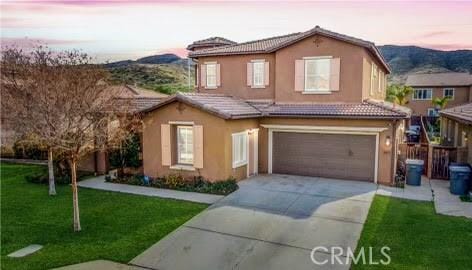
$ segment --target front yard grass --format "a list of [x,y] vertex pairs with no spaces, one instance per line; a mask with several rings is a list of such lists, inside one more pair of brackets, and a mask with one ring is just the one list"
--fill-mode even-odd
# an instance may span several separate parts
[[[46,185],[27,183],[24,176],[36,173],[47,168],[30,165],[19,165],[2,163],[0,165],[1,173],[1,269],[46,269],[98,259],[105,259],[126,263],[150,246],[207,207],[203,204],[110,192],[80,188],[79,197],[82,231],[78,233],[72,232],[72,200],[70,186],[56,186],[58,195],[54,197],[47,196],[48,189]],[[39,244],[44,246],[42,250],[26,257],[20,258],[10,258],[5,255],[31,244]]]
[[373,247],[374,262],[384,258],[380,252],[380,248],[384,246],[390,247],[391,264],[387,266],[377,265],[353,265],[352,269],[455,269],[472,269],[472,220],[468,218],[448,216],[436,214],[432,202],[420,202],[381,196],[376,196],[372,205],[358,245],[358,251],[361,246],[368,252],[368,247]]

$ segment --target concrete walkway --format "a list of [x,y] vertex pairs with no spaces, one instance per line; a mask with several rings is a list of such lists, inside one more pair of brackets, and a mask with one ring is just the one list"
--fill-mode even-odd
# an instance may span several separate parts
[[[346,256],[348,249],[355,250],[377,186],[373,183],[336,180],[319,178],[282,175],[261,175],[239,182],[240,189],[210,207],[167,236],[130,262],[131,265],[152,269],[192,269],[197,270],[228,269],[349,269],[350,263]],[[329,260],[333,251],[330,247],[341,247],[343,254],[341,263],[337,262],[320,265],[315,264],[311,258],[311,251],[319,245],[328,249],[315,251],[313,255],[318,261]]]
[[96,261],[91,261],[83,263],[72,265],[62,267],[58,268],[54,268],[53,270],[145,270],[145,268],[127,265],[105,260],[94,260]]
[[435,208],[437,213],[446,215],[457,216],[463,216],[468,218],[472,218],[472,203],[468,202],[462,202],[459,197],[450,193],[449,188],[449,181],[439,180],[435,180],[431,180],[431,185],[434,192],[434,202]]
[[0,158],[0,162],[14,163],[19,164],[23,164],[40,165],[47,165],[47,160],[41,160],[23,159],[5,158]]
[[202,193],[190,192],[179,191],[167,189],[163,189],[141,186],[122,184],[112,183],[106,182],[104,176],[100,176],[78,182],[78,186],[88,188],[110,191],[126,193],[140,195],[156,197],[176,199],[208,204],[212,204],[218,201],[225,196],[220,195],[206,194]]
[[381,185],[379,185],[376,194],[385,196],[396,197],[396,198],[413,200],[422,201],[433,201],[433,194],[431,185],[430,180],[426,177],[422,177],[422,181],[421,186],[413,186],[407,185],[403,188],[399,188]]

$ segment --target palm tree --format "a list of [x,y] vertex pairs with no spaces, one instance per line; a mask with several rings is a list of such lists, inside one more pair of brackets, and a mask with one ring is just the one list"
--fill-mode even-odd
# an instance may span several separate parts
[[446,97],[448,96],[441,98],[437,97],[432,100],[432,103],[438,111],[441,110],[443,110],[447,105],[447,104],[450,99],[450,97]]
[[409,100],[408,99],[409,95],[413,92],[413,88],[409,86],[394,84],[392,84],[388,86],[386,100],[399,105],[404,105],[408,104]]

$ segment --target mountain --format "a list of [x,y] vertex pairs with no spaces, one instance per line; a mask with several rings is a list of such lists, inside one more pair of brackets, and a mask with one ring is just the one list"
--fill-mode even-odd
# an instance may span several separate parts
[[431,49],[414,46],[385,45],[378,47],[392,69],[392,73],[390,77],[391,82],[402,83],[405,81],[408,74],[419,73],[453,72],[472,72],[472,50],[467,50],[445,51]]
[[[134,61],[130,60],[118,61],[102,65],[110,72],[112,81],[116,83],[121,83],[135,85],[148,89],[168,94],[174,93],[177,91],[189,91],[193,89],[194,79],[194,64],[190,60],[190,68],[188,65],[188,59],[181,58],[174,54],[164,54],[160,55],[154,55],[141,58]],[[189,85],[189,75],[190,77],[190,88]]]

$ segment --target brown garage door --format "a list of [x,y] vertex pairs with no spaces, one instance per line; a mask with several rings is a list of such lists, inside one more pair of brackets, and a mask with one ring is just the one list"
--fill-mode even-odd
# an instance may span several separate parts
[[326,134],[283,132],[273,132],[272,173],[325,177],[330,178],[349,179],[365,181],[374,181],[375,155],[375,141],[376,137],[371,135]]

